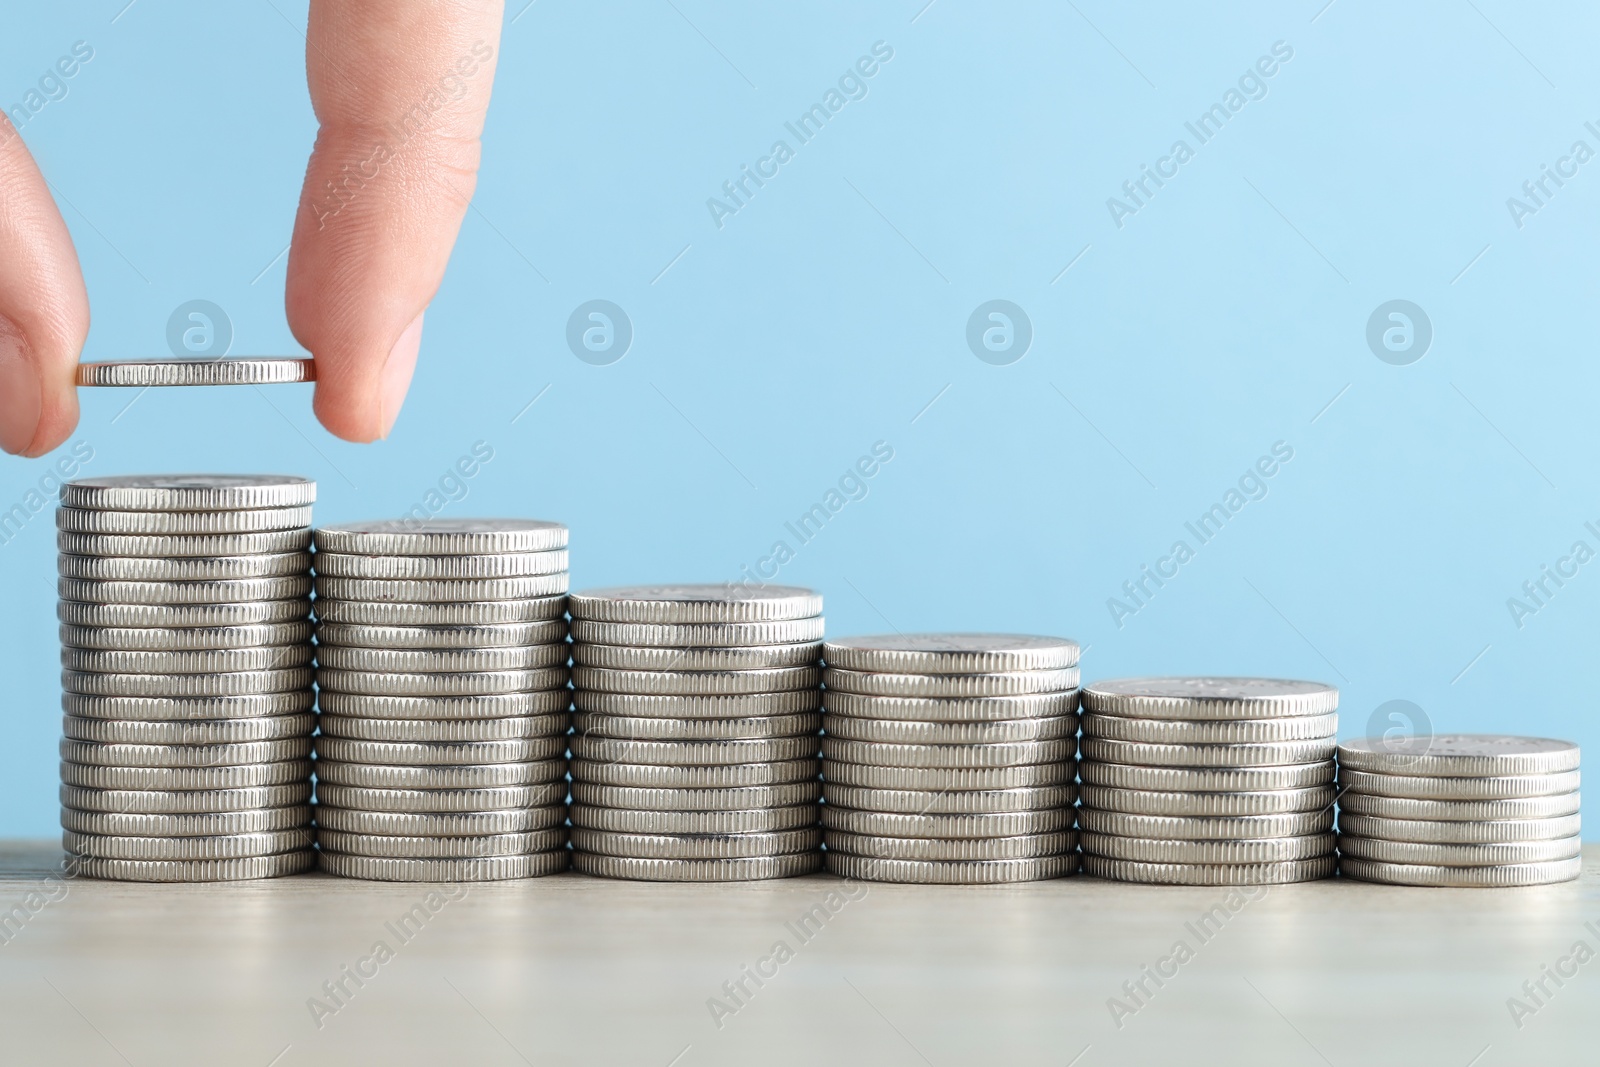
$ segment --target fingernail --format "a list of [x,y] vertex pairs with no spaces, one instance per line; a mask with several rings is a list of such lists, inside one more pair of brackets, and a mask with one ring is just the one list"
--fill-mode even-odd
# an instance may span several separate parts
[[383,369],[380,384],[380,408],[381,438],[387,438],[396,422],[411,383],[420,347],[424,313],[419,313],[403,332],[391,350]]
[[42,384],[32,364],[26,357],[21,332],[7,320],[0,318],[0,447],[10,454],[22,454],[32,442],[37,432],[42,412]]

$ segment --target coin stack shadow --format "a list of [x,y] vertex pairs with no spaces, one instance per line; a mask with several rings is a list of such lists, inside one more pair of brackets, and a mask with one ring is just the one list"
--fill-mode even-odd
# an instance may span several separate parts
[[292,476],[158,475],[82,479],[63,485],[57,514],[64,736],[60,746],[63,843],[73,873],[97,878],[174,882],[235,880],[292,874],[314,866],[310,821],[313,683],[310,611],[310,525],[315,483]]
[[1337,690],[1321,683],[1244,678],[1150,678],[1090,683],[1083,691],[1080,825],[1085,873],[1121,881],[1192,885],[1254,885],[1287,883],[1328,877],[1335,869],[1333,819]]
[[825,644],[824,822],[827,869],[840,876],[878,881],[959,884],[1015,882],[1060,877],[1079,865],[1074,817],[1079,647],[1069,639],[1001,634],[898,634],[833,640]]
[[575,733],[571,743],[573,863],[577,870],[606,877],[677,881],[730,881],[794,876],[821,869],[818,799],[822,598],[811,590],[779,586],[684,585],[589,590],[572,595]]
[[509,519],[404,519],[331,525],[315,530],[319,706],[316,819],[320,869],[339,876],[394,881],[475,881],[533,877],[567,869],[565,755],[570,703],[566,610],[568,529],[559,523]]
[[1339,745],[1339,825],[1340,873],[1345,877],[1402,885],[1473,887],[1530,886],[1578,879],[1581,872],[1579,748],[1563,740],[1492,735],[1440,735],[1356,740]]

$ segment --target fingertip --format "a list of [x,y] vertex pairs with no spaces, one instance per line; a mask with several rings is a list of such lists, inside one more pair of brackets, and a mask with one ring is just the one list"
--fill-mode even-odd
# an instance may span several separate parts
[[380,411],[381,437],[387,438],[391,432],[406,398],[419,354],[425,313],[419,313],[405,329],[392,349],[383,369],[380,385]]
[[388,436],[404,403],[419,355],[424,313],[418,312],[381,359],[374,353],[316,353],[318,379],[313,404],[314,411],[322,425],[336,436],[354,443],[370,443]]

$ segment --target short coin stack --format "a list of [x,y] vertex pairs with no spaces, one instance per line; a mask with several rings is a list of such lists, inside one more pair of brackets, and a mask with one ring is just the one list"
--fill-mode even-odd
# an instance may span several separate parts
[[317,739],[317,836],[322,870],[339,876],[398,881],[478,881],[539,876],[567,868],[565,755],[570,703],[566,610],[568,530],[561,523],[506,519],[404,519],[332,525],[315,530],[320,735]]
[[1566,741],[1497,735],[1443,735],[1402,739],[1366,738],[1339,745],[1339,827],[1340,871],[1345,877],[1403,885],[1500,887],[1536,885],[1577,879],[1581,869],[1578,747]]
[[1086,873],[1121,881],[1193,885],[1250,885],[1294,882],[1328,877],[1335,869],[1333,822],[1337,689],[1320,683],[1249,678],[1151,678],[1097,682],[1083,688],[1080,828]]
[[572,595],[575,727],[571,745],[573,864],[578,870],[601,876],[649,880],[718,881],[787,877],[821,869],[821,832],[817,825],[822,598],[811,590],[780,586],[682,585],[589,590]]
[[63,844],[75,873],[92,877],[142,881],[198,882],[296,874],[314,865],[310,821],[313,682],[310,610],[310,519],[316,484],[293,476],[157,475],[81,479],[62,486],[57,514],[64,729],[61,754]]
[[966,884],[1013,882],[1058,877],[1076,869],[1078,862],[1074,816],[1079,646],[1070,639],[1003,634],[950,633],[872,636],[834,640],[825,644],[824,826],[828,869],[841,876],[879,881]]

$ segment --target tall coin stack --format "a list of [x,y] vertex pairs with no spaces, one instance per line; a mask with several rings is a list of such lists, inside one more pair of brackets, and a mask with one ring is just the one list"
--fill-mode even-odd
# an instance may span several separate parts
[[74,872],[94,878],[192,883],[294,874],[314,866],[310,821],[313,683],[310,611],[310,519],[316,484],[296,476],[156,475],[80,479],[62,486],[57,514],[63,701],[61,788],[63,843]]
[[540,876],[567,868],[565,749],[570,703],[566,610],[568,530],[562,524],[530,520],[403,519],[332,525],[315,530],[320,734],[317,740],[317,836],[322,870],[339,876],[398,881],[478,881]]
[[572,595],[575,729],[571,744],[573,862],[577,870],[606,877],[680,881],[754,880],[811,873],[821,868],[818,802],[822,597],[808,589],[779,586],[682,585],[589,590]]
[[1248,678],[1153,678],[1098,682],[1083,688],[1080,828],[1086,873],[1121,881],[1193,885],[1250,885],[1287,883],[1328,877],[1335,869],[1333,822],[1337,689],[1320,683]]
[[1401,739],[1367,738],[1342,744],[1338,747],[1340,796],[1339,830],[1340,870],[1344,876],[1370,881],[1419,886],[1494,887],[1538,885],[1577,879],[1581,871],[1579,748],[1566,741],[1498,735],[1442,735]]
[[827,869],[840,876],[881,881],[959,884],[1014,882],[1057,877],[1075,871],[1078,861],[1074,818],[1079,646],[1070,639],[1018,635],[953,633],[872,636],[832,640],[825,644],[824,822]]

